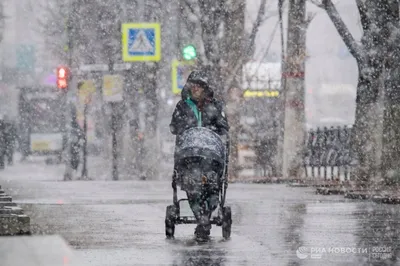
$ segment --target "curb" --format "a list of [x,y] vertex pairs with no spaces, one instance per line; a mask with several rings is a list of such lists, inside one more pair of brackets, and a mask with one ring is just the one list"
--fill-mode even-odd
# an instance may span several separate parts
[[381,196],[375,195],[372,197],[372,201],[376,203],[385,204],[400,204],[400,197],[398,196]]
[[326,187],[317,187],[316,190],[316,194],[325,195],[345,195],[346,198],[346,195],[353,192],[355,190],[339,186],[328,186]]
[[12,197],[6,194],[4,190],[2,190],[0,185],[0,236],[25,235],[31,233],[30,226],[30,216],[25,215],[22,208],[18,207],[16,203],[12,202]]
[[395,193],[391,195],[387,194],[389,192],[385,192],[385,194],[382,194],[383,190],[372,190],[370,191],[354,191],[345,195],[345,198],[351,199],[366,200],[370,200],[373,202],[380,204],[400,204],[400,196],[398,195],[394,195]]
[[289,183],[288,186],[290,187],[297,188],[301,188],[313,186],[309,184],[299,183]]
[[312,179],[305,179],[293,178],[287,179],[275,177],[254,177],[252,178],[248,178],[229,180],[228,182],[232,184],[236,183],[249,184],[287,184],[287,186],[294,187],[318,187],[316,188],[323,187],[338,187],[338,182],[332,183],[328,181],[324,181]]
[[15,214],[19,215],[24,214],[23,211],[23,209],[19,207],[7,206],[3,208],[0,208],[0,215],[7,214]]
[[373,195],[374,194],[368,191],[353,191],[351,192],[346,194],[345,197],[345,198],[352,199],[360,199],[364,200],[371,199]]
[[[238,183],[247,184],[285,184],[289,187],[297,188],[312,187],[316,188],[316,194],[323,195],[343,195],[345,199],[366,200],[370,200],[376,203],[383,204],[400,204],[400,194],[393,192],[391,196],[386,193],[382,195],[383,190],[371,190],[369,191],[356,189],[353,183],[346,183],[342,184],[326,182],[317,182],[313,179],[287,179],[272,177],[256,177],[258,178],[247,179],[239,180],[241,179],[233,180],[229,180],[230,184]],[[0,199],[0,207],[2,203]],[[1,194],[0,197],[1,200]]]
[[310,186],[309,183],[311,184],[311,180],[290,179],[279,178],[275,177],[255,177],[257,178],[245,179],[247,178],[241,179],[229,180],[228,182],[232,184],[236,183],[249,184],[287,184],[291,187],[295,183],[294,188],[298,183],[300,187],[301,186]]

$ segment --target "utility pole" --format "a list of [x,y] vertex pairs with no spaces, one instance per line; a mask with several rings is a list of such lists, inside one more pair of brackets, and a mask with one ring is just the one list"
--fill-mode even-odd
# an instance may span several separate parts
[[305,84],[304,80],[305,76],[306,37],[307,22],[305,13],[306,9],[306,0],[289,0],[289,13],[288,26],[287,49],[287,56],[285,62],[284,73],[282,73],[286,82],[285,100],[284,131],[283,162],[283,176],[285,179],[292,178],[302,178],[303,170],[302,164],[303,162],[305,128],[305,105],[304,98]]
[[280,177],[283,176],[283,154],[284,132],[285,108],[286,83],[286,78],[284,74],[285,70],[285,62],[286,58],[285,49],[284,35],[283,20],[283,7],[286,0],[278,0],[279,25],[280,29],[281,49],[281,74],[280,95],[277,104],[277,111],[278,115],[277,124],[277,133],[278,137],[277,146],[277,153],[275,156],[276,175]]

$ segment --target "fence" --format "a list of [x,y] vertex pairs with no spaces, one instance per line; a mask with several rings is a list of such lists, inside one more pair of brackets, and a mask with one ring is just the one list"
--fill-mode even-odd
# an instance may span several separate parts
[[316,177],[316,173],[320,177],[327,179],[329,174],[330,179],[339,178],[349,181],[351,168],[354,163],[354,159],[351,152],[351,128],[344,126],[343,127],[319,128],[307,132],[306,146],[306,150],[304,158],[304,164],[306,177]]

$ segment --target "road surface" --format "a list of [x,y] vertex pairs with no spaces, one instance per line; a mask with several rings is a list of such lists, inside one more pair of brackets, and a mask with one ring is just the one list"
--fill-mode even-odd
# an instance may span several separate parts
[[[19,163],[0,172],[0,183],[30,217],[34,234],[60,234],[76,250],[76,254],[91,265],[101,266],[154,265],[325,265],[397,265],[400,227],[400,206],[380,205],[365,201],[346,200],[341,196],[321,196],[315,194],[315,188],[291,188],[284,185],[249,184],[231,184],[228,190],[227,203],[232,207],[233,217],[232,238],[228,241],[223,241],[221,227],[212,228],[210,243],[198,244],[193,240],[194,225],[177,225],[175,240],[166,240],[164,233],[165,208],[172,202],[172,190],[168,181],[146,181],[134,180],[112,181],[107,176],[110,169],[92,169],[97,171],[93,181],[62,181],[63,166],[45,165],[42,161],[23,163]],[[188,211],[188,206],[182,206],[184,211]]]

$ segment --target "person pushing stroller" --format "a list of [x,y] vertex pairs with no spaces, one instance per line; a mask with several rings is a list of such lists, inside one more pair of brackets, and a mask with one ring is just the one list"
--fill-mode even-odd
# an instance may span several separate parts
[[[176,146],[178,146],[179,136],[187,129],[195,127],[205,127],[220,135],[229,145],[229,126],[224,109],[224,103],[214,98],[214,92],[210,86],[207,77],[205,73],[201,71],[193,71],[188,77],[187,81],[181,93],[181,99],[177,104],[172,116],[170,127],[171,134],[176,135]],[[190,207],[192,210],[197,220],[201,219],[200,208],[200,200],[197,196],[186,191]],[[199,223],[195,230],[195,236],[200,237],[209,236],[211,228],[211,224],[201,224]],[[207,203],[213,212],[218,206],[218,193],[209,196]],[[178,171],[175,157],[174,164],[173,181],[178,174]],[[227,153],[226,162],[228,166],[229,156]]]

